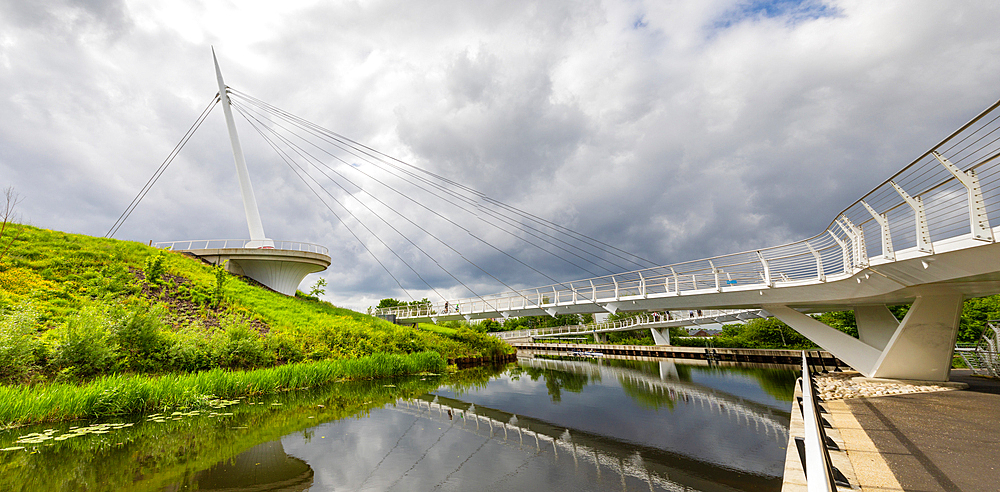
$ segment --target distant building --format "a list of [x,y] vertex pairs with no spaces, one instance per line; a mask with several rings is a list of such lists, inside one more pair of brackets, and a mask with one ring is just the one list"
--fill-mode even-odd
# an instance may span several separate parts
[[694,337],[713,337],[721,333],[722,330],[718,329],[692,328],[688,330],[688,335]]

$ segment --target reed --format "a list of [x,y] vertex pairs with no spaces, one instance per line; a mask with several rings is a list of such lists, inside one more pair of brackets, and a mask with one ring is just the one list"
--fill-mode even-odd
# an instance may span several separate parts
[[100,377],[83,384],[58,383],[0,386],[0,428],[39,423],[184,408],[208,407],[217,398],[230,399],[313,387],[337,381],[382,378],[430,371],[440,372],[446,369],[446,361],[436,352],[421,352],[405,355],[380,353],[361,358],[293,364],[264,369],[237,371],[218,369],[188,374],[170,374],[159,376],[113,374]]

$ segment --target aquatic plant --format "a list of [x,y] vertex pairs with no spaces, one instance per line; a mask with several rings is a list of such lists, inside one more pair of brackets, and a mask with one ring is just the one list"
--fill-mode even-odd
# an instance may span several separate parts
[[230,398],[273,394],[285,391],[313,387],[336,381],[379,378],[424,372],[440,372],[446,370],[446,362],[436,351],[402,355],[381,353],[361,358],[284,365],[272,368],[243,371],[217,369],[191,374],[171,374],[156,376],[118,374],[101,376],[84,384],[52,383],[33,385],[0,386],[0,427],[65,420],[183,408],[198,408],[215,398]]

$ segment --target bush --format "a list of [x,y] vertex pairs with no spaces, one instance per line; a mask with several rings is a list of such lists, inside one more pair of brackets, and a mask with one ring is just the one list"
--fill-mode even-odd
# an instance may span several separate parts
[[142,372],[150,372],[161,369],[166,357],[167,341],[163,334],[162,309],[154,308],[138,307],[124,314],[112,327],[110,339],[116,346],[118,355],[122,359],[118,362],[122,367],[130,370]]
[[215,367],[212,339],[206,337],[200,326],[194,325],[173,333],[167,333],[165,337],[167,347],[165,353],[167,363],[172,369],[187,372],[194,372]]
[[33,338],[34,328],[38,315],[30,305],[24,304],[0,318],[0,382],[21,382],[27,379],[36,367],[35,349],[38,344]]
[[773,318],[753,319],[742,325],[737,324],[725,325],[722,333],[714,338],[714,345],[718,347],[739,348],[774,349],[807,349],[817,347],[812,342],[779,320]]
[[461,327],[454,336],[455,339],[466,344],[472,348],[482,353],[483,357],[493,358],[514,352],[511,346],[498,338],[475,331],[466,327]]
[[151,286],[159,285],[162,276],[165,271],[165,264],[164,266],[165,255],[163,251],[160,251],[146,258],[144,268],[144,273],[147,283]]
[[260,333],[250,326],[247,319],[236,316],[232,316],[223,320],[222,326],[224,331],[214,345],[214,357],[219,366],[230,368],[249,368],[258,367],[274,360],[268,353]]
[[109,369],[115,358],[115,352],[108,343],[108,329],[109,321],[104,312],[91,308],[85,308],[67,320],[66,324],[54,330],[55,343],[52,350],[52,363],[63,378],[87,377]]

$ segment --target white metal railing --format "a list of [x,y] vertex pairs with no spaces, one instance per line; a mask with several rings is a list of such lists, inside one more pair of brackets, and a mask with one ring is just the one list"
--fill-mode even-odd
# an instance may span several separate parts
[[827,448],[827,440],[820,415],[815,386],[809,366],[806,352],[802,351],[802,356],[800,385],[802,397],[800,406],[804,427],[804,435],[801,443],[795,443],[799,449],[801,464],[806,477],[808,492],[836,492],[837,488],[834,476],[835,472]]
[[566,305],[606,305],[621,301],[666,297],[694,293],[702,294],[822,283],[829,279],[846,278],[869,266],[933,253],[934,243],[945,239],[966,238],[977,244],[993,243],[992,227],[1000,223],[1000,116],[998,101],[908,165],[841,212],[822,233],[807,239],[783,245],[593,278],[478,297],[436,302],[429,306],[380,308],[377,314],[394,314],[400,319],[451,314],[493,316],[515,315],[530,309],[548,309]]
[[973,372],[980,375],[994,377],[1000,377],[1000,331],[997,327],[1000,321],[994,320],[987,323],[975,348],[955,348],[956,352]]
[[[168,249],[176,251],[182,251],[204,249],[240,249],[247,248],[247,244],[252,241],[249,239],[207,239],[205,240],[187,240],[158,242],[152,243],[152,246],[161,249]],[[267,240],[273,243],[273,247],[268,247],[264,249],[270,249],[298,251],[317,253],[325,255],[329,255],[329,250],[324,246],[316,244],[303,242],[276,240]],[[249,249],[261,249],[256,246]]]
[[626,331],[633,328],[640,328],[647,325],[661,324],[665,326],[686,321],[697,325],[699,320],[706,324],[723,317],[731,317],[735,321],[739,315],[747,315],[762,310],[719,310],[677,311],[655,312],[636,316],[620,320],[580,325],[571,325],[551,327],[545,327],[488,333],[503,340],[533,337],[543,337],[576,334],[600,333],[614,331]]

